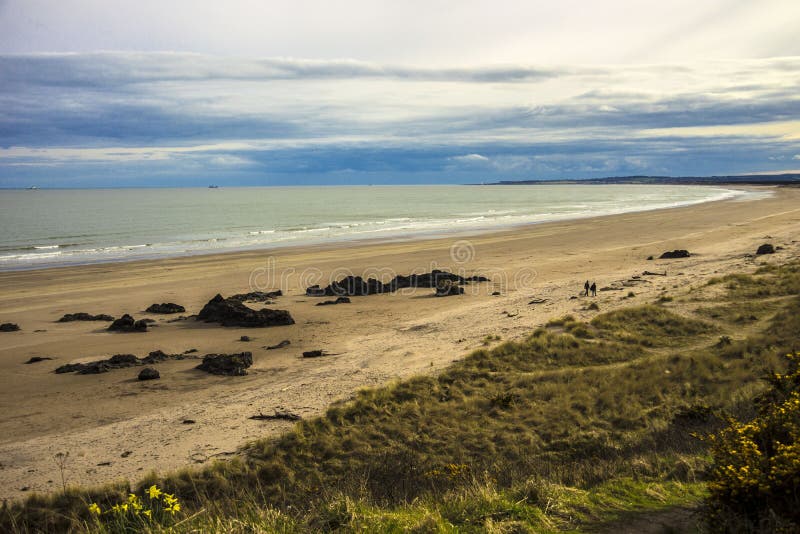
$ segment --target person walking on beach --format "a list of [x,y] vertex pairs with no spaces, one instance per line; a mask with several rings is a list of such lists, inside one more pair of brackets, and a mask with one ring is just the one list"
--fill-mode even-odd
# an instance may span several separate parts
[[[596,283],[594,282],[591,283],[590,289],[592,293],[592,296],[596,296],[597,288]],[[588,297],[588,293],[587,291],[587,295]]]
[[584,292],[585,296],[589,296],[590,286],[589,281],[587,280],[584,285]]

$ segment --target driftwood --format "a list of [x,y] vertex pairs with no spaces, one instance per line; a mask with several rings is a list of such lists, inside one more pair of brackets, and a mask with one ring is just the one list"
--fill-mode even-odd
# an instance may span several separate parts
[[653,272],[649,271],[645,271],[644,270],[643,275],[648,276],[667,276],[666,270],[662,273]]
[[330,353],[324,350],[319,349],[303,352],[302,355],[303,358],[313,358],[327,356],[334,356],[342,354],[340,353]]
[[548,301],[548,299],[542,298],[535,298],[528,303],[530,305],[536,304],[540,304],[544,303]]
[[249,419],[254,420],[282,420],[293,421],[302,420],[301,416],[288,411],[283,411],[275,410],[273,415],[268,415],[261,413],[249,417]]

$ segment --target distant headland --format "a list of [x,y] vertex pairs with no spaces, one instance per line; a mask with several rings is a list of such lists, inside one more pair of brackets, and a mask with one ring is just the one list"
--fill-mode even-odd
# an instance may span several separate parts
[[708,176],[689,176],[681,177],[640,175],[632,176],[610,177],[579,179],[570,179],[548,180],[541,179],[510,181],[506,180],[492,183],[487,183],[482,185],[536,185],[559,184],[657,184],[680,185],[800,185],[800,172],[795,173],[732,175]]

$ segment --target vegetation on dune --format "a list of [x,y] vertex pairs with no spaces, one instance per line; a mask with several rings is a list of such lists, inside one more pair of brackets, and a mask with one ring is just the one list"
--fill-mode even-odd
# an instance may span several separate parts
[[788,354],[789,370],[785,373],[774,372],[766,377],[771,387],[753,400],[759,414],[747,423],[731,419],[728,426],[708,439],[714,463],[710,473],[709,488],[710,492],[708,513],[711,527],[721,532],[734,531],[776,531],[795,532],[800,530],[800,496],[797,491],[800,486],[800,353]]
[[[799,349],[800,313],[800,263],[760,269],[753,275],[721,278],[697,293],[724,291],[723,304],[702,303],[694,311],[651,304],[598,314],[588,323],[564,316],[533,332],[528,338],[476,351],[436,376],[420,377],[358,392],[351,401],[334,404],[323,417],[302,421],[280,438],[250,443],[238,459],[143,481],[135,495],[154,485],[180,498],[183,509],[175,524],[163,524],[172,531],[199,530],[300,532],[321,530],[414,531],[557,531],[611,523],[675,506],[697,506],[707,494],[705,479],[711,480],[707,514],[712,521],[729,520],[728,525],[758,525],[765,506],[780,516],[788,506],[761,499],[753,512],[736,517],[737,498],[749,497],[726,472],[756,469],[747,447],[731,446],[731,440],[746,438],[772,459],[768,469],[797,474],[787,436],[798,438],[797,414],[788,423],[776,414],[797,400],[785,381],[800,381],[794,366],[787,373],[784,355]],[[49,497],[35,496],[0,510],[0,530],[21,531],[80,529],[116,532],[88,509],[93,502],[103,511],[127,501],[131,489],[124,485],[89,490],[74,489]],[[760,378],[771,368],[772,389],[766,390]],[[754,315],[744,331],[734,317]],[[694,436],[717,436],[704,441]],[[158,532],[160,523],[147,527]]]

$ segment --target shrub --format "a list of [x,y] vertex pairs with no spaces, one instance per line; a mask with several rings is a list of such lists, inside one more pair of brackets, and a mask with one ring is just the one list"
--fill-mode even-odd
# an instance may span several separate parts
[[773,372],[767,378],[771,387],[755,399],[759,414],[747,424],[731,419],[728,427],[708,438],[714,463],[710,476],[708,505],[706,513],[710,528],[722,531],[797,531],[800,527],[800,496],[796,490],[800,485],[800,353],[787,355],[790,370],[784,374]]

